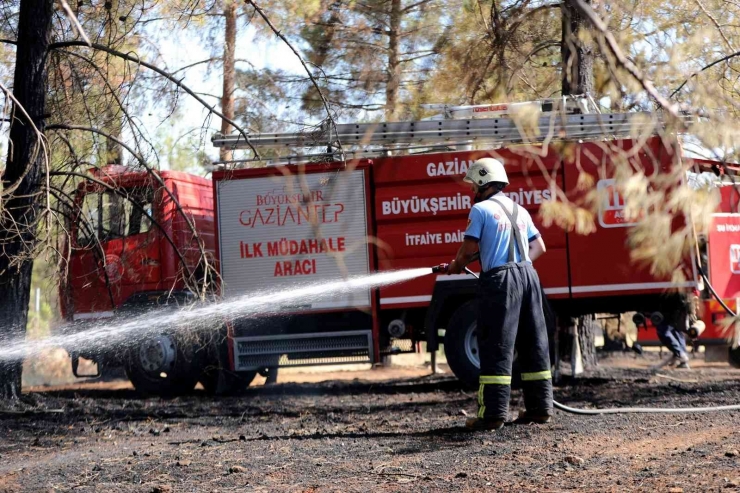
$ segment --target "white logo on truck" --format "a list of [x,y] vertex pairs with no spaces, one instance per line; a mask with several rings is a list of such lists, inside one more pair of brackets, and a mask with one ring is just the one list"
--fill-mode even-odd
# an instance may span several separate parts
[[730,244],[730,269],[731,273],[736,274],[740,274],[740,245],[736,244]]
[[597,182],[597,192],[603,196],[599,206],[599,223],[604,228],[629,227],[638,223],[627,221],[625,214],[625,204],[624,200],[619,193],[614,179],[605,179]]
[[[367,226],[364,171],[357,170],[347,175],[341,186],[332,186],[337,173],[308,173],[300,177],[300,183],[297,176],[266,176],[218,181],[218,234],[223,293],[227,297],[290,287],[301,281],[318,282],[337,279],[345,275],[355,276],[369,274],[369,253],[366,240]],[[369,290],[363,293],[339,294],[330,301],[306,304],[311,310],[370,306]]]

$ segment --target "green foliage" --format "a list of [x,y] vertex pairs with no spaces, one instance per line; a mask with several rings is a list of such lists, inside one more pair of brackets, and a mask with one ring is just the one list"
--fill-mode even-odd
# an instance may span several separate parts
[[[296,22],[287,21],[280,24],[295,46],[299,47],[310,68],[311,74],[338,119],[376,118],[381,115],[388,120],[403,118],[410,114],[404,105],[424,82],[437,54],[436,46],[448,20],[443,3],[438,1],[376,0],[365,2],[340,1],[325,2],[302,9]],[[263,99],[278,107],[276,118],[299,120],[325,117],[324,105],[316,87],[305,73],[293,74],[278,72],[243,70],[239,76],[239,88],[252,90],[258,88]],[[276,3],[273,13],[290,14],[292,2]],[[265,121],[263,108],[252,108],[258,120]]]

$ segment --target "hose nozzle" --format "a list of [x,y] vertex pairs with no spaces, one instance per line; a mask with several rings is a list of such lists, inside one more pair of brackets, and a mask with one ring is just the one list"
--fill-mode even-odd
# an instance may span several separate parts
[[436,274],[439,273],[444,273],[448,272],[449,264],[445,263],[443,263],[436,266],[432,267],[432,273]]

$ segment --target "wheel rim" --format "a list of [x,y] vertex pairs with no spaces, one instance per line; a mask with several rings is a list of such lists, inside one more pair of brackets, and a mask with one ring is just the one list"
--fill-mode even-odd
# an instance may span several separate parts
[[[477,333],[477,323],[473,322],[466,331],[464,342],[465,352],[468,359],[473,364],[475,368],[480,369],[480,360]],[[513,360],[516,361],[518,357],[518,353],[515,349],[513,356]]]
[[159,376],[168,371],[174,366],[176,358],[176,348],[174,340],[168,336],[161,335],[154,338],[146,340],[140,345],[138,353],[139,357],[139,364],[147,373]]
[[464,341],[465,352],[468,359],[476,368],[480,369],[480,361],[477,334],[477,323],[473,322],[466,331]]

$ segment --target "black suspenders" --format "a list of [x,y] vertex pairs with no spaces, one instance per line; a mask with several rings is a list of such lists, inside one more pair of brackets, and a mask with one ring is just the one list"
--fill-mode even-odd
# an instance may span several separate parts
[[508,212],[502,203],[498,200],[492,197],[491,200],[497,203],[505,213],[511,224],[512,232],[508,247],[508,263],[515,262],[515,241],[519,250],[520,256],[520,262],[526,261],[526,257],[523,248],[524,244],[521,237],[521,233],[519,230],[517,222],[518,214],[518,207],[516,203],[513,203],[513,214]]

